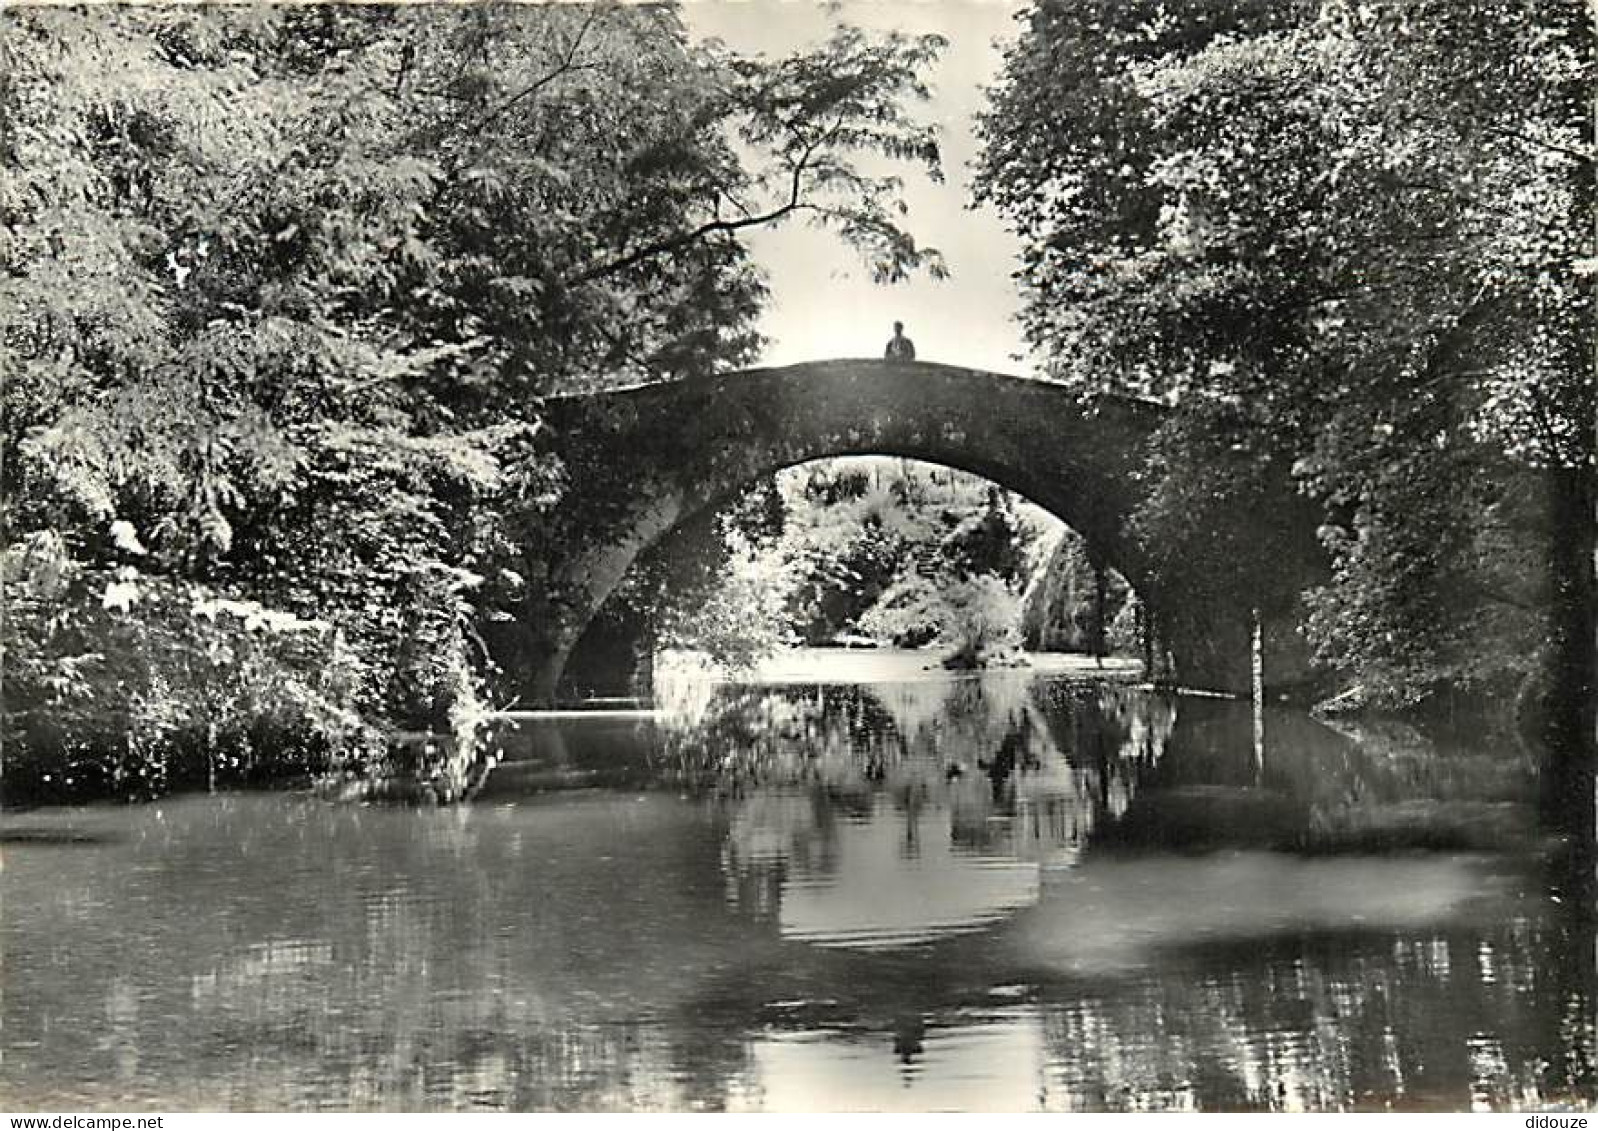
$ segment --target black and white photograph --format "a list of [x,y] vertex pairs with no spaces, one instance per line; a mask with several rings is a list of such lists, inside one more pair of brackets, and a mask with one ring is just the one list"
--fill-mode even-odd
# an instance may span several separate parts
[[155,1128],[184,1113],[1513,1113],[1513,1127],[1581,1127],[1598,1094],[1598,0],[810,0],[6,3],[0,18],[0,1103],[12,1126]]

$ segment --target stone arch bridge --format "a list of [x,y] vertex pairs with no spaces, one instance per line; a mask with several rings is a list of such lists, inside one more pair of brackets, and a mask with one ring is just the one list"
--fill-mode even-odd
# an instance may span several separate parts
[[[1141,494],[1140,474],[1148,444],[1164,410],[1148,402],[1106,397],[1085,405],[1060,385],[925,362],[831,360],[725,374],[550,401],[545,406],[552,443],[567,468],[567,491],[528,551],[529,595],[518,620],[491,639],[501,663],[517,682],[522,706],[553,704],[568,660],[592,619],[642,553],[695,515],[728,501],[749,484],[788,466],[833,456],[871,453],[916,459],[976,473],[1041,505],[1083,536],[1091,554],[1126,577],[1165,628],[1163,641],[1183,685],[1229,691],[1247,691],[1249,610],[1166,610],[1126,526]],[[1267,624],[1268,673],[1282,686],[1303,681],[1305,652],[1290,624]]]

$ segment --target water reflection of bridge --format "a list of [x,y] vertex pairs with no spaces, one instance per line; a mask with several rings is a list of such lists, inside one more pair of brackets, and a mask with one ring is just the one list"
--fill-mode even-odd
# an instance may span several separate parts
[[[29,976],[7,985],[5,1094],[85,1106],[80,1080],[113,1080],[119,1102],[152,1107],[176,1097],[201,1106],[552,1109],[891,1107],[1319,1109],[1397,1104],[1438,1108],[1589,1101],[1596,1084],[1592,900],[1546,898],[1537,860],[1446,853],[1348,856],[1248,851],[1208,830],[1220,852],[1173,851],[1132,833],[1158,827],[1159,799],[1206,789],[1289,797],[1334,837],[1355,830],[1353,813],[1411,812],[1428,798],[1469,805],[1508,804],[1517,794],[1512,758],[1387,734],[1340,734],[1304,720],[1275,719],[1264,776],[1255,779],[1245,710],[1185,700],[1127,783],[1126,804],[1099,804],[1085,841],[1047,867],[1043,845],[1067,846],[1085,830],[1070,804],[1037,835],[1037,899],[972,930],[932,931],[912,946],[844,946],[824,892],[784,924],[802,872],[822,887],[857,858],[856,831],[903,833],[915,809],[921,861],[959,886],[979,882],[985,860],[1012,878],[1027,862],[1027,817],[1051,791],[1103,797],[1095,758],[1143,759],[1138,710],[1092,737],[1097,701],[1085,690],[951,690],[942,698],[828,697],[842,728],[813,715],[816,689],[782,688],[744,703],[759,722],[720,721],[719,734],[761,733],[802,767],[792,743],[841,733],[825,771],[788,780],[749,772],[702,796],[671,788],[518,793],[638,754],[630,782],[657,781],[669,735],[633,722],[569,728],[561,747],[521,748],[481,803],[438,812],[322,805],[276,794],[178,798],[161,806],[21,815],[94,835],[7,851],[7,894],[30,911],[7,926],[7,953]],[[975,763],[1015,734],[1017,765],[999,784]],[[855,774],[842,745],[856,740],[894,765]],[[895,838],[879,882],[889,886],[915,864]],[[834,946],[799,941],[784,925],[834,929]],[[951,754],[975,768],[951,780],[933,771]],[[80,1018],[103,1018],[99,1040],[83,1042]],[[545,778],[513,772],[538,755]],[[293,901],[261,900],[260,891],[288,889]]]
[[[732,896],[755,907],[775,907],[785,936],[831,945],[866,947],[896,946],[983,927],[1037,900],[1044,869],[1074,864],[1097,825],[1126,811],[1138,772],[1158,758],[1171,717],[1169,704],[1117,685],[1040,688],[1025,676],[794,690],[747,688],[726,692],[700,719],[668,738],[669,756],[692,775],[736,743],[741,764],[713,769],[749,784],[731,817],[725,860]],[[740,732],[730,743],[724,725]]]
[[1125,683],[1052,681],[1019,672],[974,678],[849,685],[701,685],[646,721],[619,719],[533,723],[523,739],[539,751],[495,770],[488,795],[511,796],[531,784],[640,784],[662,778],[708,790],[725,800],[728,824],[721,861],[731,903],[779,924],[785,936],[833,946],[888,947],[978,930],[1035,903],[1049,872],[1078,865],[1087,853],[1254,848],[1274,850],[1492,846],[1521,836],[1529,778],[1524,763],[1473,753],[1446,757],[1413,734],[1349,736],[1287,710],[1272,719],[1270,756],[1263,768],[1253,757],[1246,706],[1210,700],[1174,700]]

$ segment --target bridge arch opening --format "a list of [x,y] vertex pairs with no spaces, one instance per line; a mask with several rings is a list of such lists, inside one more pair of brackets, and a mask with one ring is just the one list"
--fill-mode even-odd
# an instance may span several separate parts
[[1039,651],[1142,661],[1148,652],[1143,601],[1110,554],[1052,510],[996,477],[956,463],[879,452],[826,455],[787,464],[699,503],[639,550],[577,637],[561,674],[561,700],[648,693],[655,659],[662,651],[683,648],[709,653],[712,659],[750,664],[790,646],[922,650],[925,664],[947,660],[955,666]]
[[[1166,411],[1158,405],[1111,396],[1084,402],[1058,384],[923,362],[843,359],[701,377],[545,403],[545,423],[567,472],[568,489],[554,511],[538,516],[526,547],[526,577],[535,578],[511,623],[491,626],[492,645],[515,699],[526,706],[550,705],[579,640],[641,554],[708,508],[784,468],[828,457],[877,454],[943,465],[983,477],[1041,506],[1083,536],[1101,560],[1119,571],[1143,595],[1178,680],[1192,687],[1247,692],[1250,610],[1189,601],[1156,581],[1143,565],[1131,522],[1143,500],[1149,449]],[[1276,638],[1290,644],[1276,653],[1290,656],[1296,631],[1286,613],[1265,628],[1268,652]],[[1258,516],[1238,514],[1239,530]],[[1284,561],[1285,570],[1311,567]]]

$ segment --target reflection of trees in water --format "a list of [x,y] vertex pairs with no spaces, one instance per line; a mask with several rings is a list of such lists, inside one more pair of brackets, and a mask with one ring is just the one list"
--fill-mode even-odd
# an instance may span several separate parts
[[[949,835],[957,846],[1031,860],[1080,849],[1102,815],[1123,812],[1141,773],[1159,759],[1175,718],[1171,701],[1119,685],[1064,685],[1017,675],[982,678],[852,686],[723,687],[694,726],[667,733],[668,764],[687,779],[713,785],[743,798],[731,824],[729,867],[769,872],[796,862],[813,871],[831,868],[829,828],[839,819],[869,820],[883,803],[904,817],[905,851],[913,855],[920,835]],[[772,897],[749,891],[753,907]]]
[[1108,975],[1051,973],[1013,944],[1019,921],[897,957],[793,946],[727,908],[718,859],[721,827],[704,809],[654,793],[425,814],[296,804],[281,798],[196,798],[103,818],[128,831],[116,844],[51,848],[48,867],[24,850],[7,856],[7,893],[30,912],[7,925],[7,951],[20,975],[6,984],[7,1047],[0,1085],[11,1098],[83,1096],[84,1080],[105,1089],[78,1106],[613,1109],[694,1108],[758,1101],[762,1082],[750,1047],[774,1032],[839,1042],[880,1037],[882,1073],[918,1057],[925,1073],[970,1067],[950,1050],[993,1009],[992,986],[1024,987],[1008,1011],[1042,1034],[1015,1051],[1036,1059],[1048,1107],[1316,1107],[1400,1105],[1447,1108],[1589,1100],[1596,1094],[1594,930],[1590,858],[1551,878],[1514,874],[1509,903],[1446,925],[1292,930],[1220,945],[1192,932],[1138,968]]
[[1595,1094],[1592,986],[1568,1001],[1569,1018],[1582,1009],[1580,1024],[1559,1026],[1560,1011],[1544,1010],[1535,984],[1570,966],[1568,953],[1550,967],[1549,925],[1519,916],[1486,936],[1472,931],[1417,933],[1373,943],[1346,936],[1272,947],[1261,971],[1257,946],[1237,955],[1233,967],[1186,973],[1178,968],[1132,992],[1088,994],[1040,1004],[1049,1060],[1050,1107],[1082,1110],[1150,1110],[1195,1107],[1211,1110],[1330,1111],[1358,1108],[1439,1109],[1534,1107],[1550,1103],[1591,1102]]
[[681,779],[734,791],[750,785],[812,782],[861,789],[889,778],[906,785],[930,784],[935,780],[981,772],[994,782],[996,798],[1016,772],[1034,770],[1062,757],[1072,765],[1101,770],[1122,762],[1134,767],[1151,765],[1161,754],[1176,716],[1172,700],[1116,684],[1061,684],[1014,674],[976,678],[864,685],[767,686],[723,685],[699,708],[688,714],[668,713],[661,726],[666,767]]
[[[1157,974],[1093,985],[1077,981],[1042,986],[1028,1011],[1042,1031],[1042,1105],[1055,1110],[1330,1110],[1391,1107],[1456,1109],[1476,1103],[1497,1108],[1590,1100],[1595,1090],[1592,986],[1572,987],[1567,972],[1578,955],[1557,949],[1568,941],[1555,925],[1516,916],[1492,931],[1417,931],[1369,942],[1346,936],[1235,947],[1194,961],[1175,956]],[[249,1000],[230,1003],[251,1013],[254,1028],[225,1035],[256,1050],[251,1087],[231,1090],[226,1101],[241,1106],[315,1094],[354,1108],[570,1110],[720,1109],[734,1097],[759,1097],[745,1051],[754,1032],[837,1027],[833,1035],[883,1033],[883,1074],[972,1023],[974,1002],[960,1002],[960,978],[941,979],[942,965],[901,975],[863,957],[797,975],[757,965],[706,983],[707,994],[654,1013],[647,985],[622,1017],[580,1016],[532,994],[538,983],[518,976],[514,992],[439,993],[438,975],[411,970],[415,1001],[367,1005],[394,1014],[382,1028],[384,1048],[348,1040],[348,1019],[324,1015],[305,994],[311,980],[328,978],[333,957],[315,948],[252,952],[222,977]],[[770,1010],[770,1000],[791,993],[829,998],[826,1017]],[[347,978],[391,971],[390,960],[370,955]],[[411,931],[407,938],[425,959],[442,942]],[[108,1034],[111,1049],[150,1041],[147,1034]],[[112,982],[107,1020],[117,1022],[116,994],[129,995]],[[206,1079],[232,1079],[220,1060]],[[208,1013],[222,1004],[201,999]]]
[[[1525,817],[1536,786],[1533,761],[1510,737],[1446,738],[1393,724],[1328,724],[1295,709],[1268,709],[1264,770],[1254,762],[1248,705],[1225,700],[1189,699],[1176,700],[1121,683],[1077,683],[1012,675],[992,675],[966,680],[793,690],[792,695],[811,694],[807,709],[821,716],[837,710],[840,719],[812,723],[825,735],[813,764],[827,767],[828,774],[809,774],[804,733],[791,734],[780,754],[753,750],[754,781],[824,780],[834,784],[897,781],[934,790],[953,768],[961,782],[980,775],[991,784],[996,811],[1007,812],[1027,790],[1029,773],[1050,793],[1060,785],[1050,777],[1062,762],[1078,774],[1074,791],[1096,796],[1098,813],[1119,818],[1134,794],[1144,790],[1210,787],[1249,792],[1259,803],[1291,799],[1288,816],[1307,821],[1298,831],[1320,846],[1373,827],[1395,835],[1400,843],[1443,845],[1504,843],[1500,834]],[[718,708],[734,717],[784,689],[742,688],[725,691]]]
[[1246,828],[1255,842],[1286,849],[1489,848],[1526,843],[1535,831],[1532,805],[1535,777],[1530,760],[1512,740],[1479,735],[1468,742],[1426,734],[1399,724],[1328,724],[1298,710],[1267,708],[1263,768],[1252,758],[1249,706],[1229,700],[1184,699],[1180,716],[1169,736],[1166,756],[1139,777],[1138,803],[1110,835],[1170,844],[1174,838],[1197,843],[1239,843],[1239,828]]
[[1075,862],[1109,809],[1124,808],[1139,767],[1156,758],[1171,717],[1168,705],[1115,688],[1078,687],[1066,694],[1038,690],[1028,678],[987,678],[936,682],[794,689],[732,688],[721,701],[727,725],[699,733],[692,741],[717,750],[738,742],[760,776],[746,771],[732,797],[722,863],[729,905],[757,920],[777,921],[784,935],[870,949],[979,929],[1036,901],[1041,880],[1037,866]]
[[1022,958],[1019,970],[1032,985],[1020,1006],[995,1007],[987,989],[1011,972],[1004,934],[959,940],[892,965],[862,956],[845,956],[821,978],[771,971],[766,997],[826,993],[825,1010],[760,1015],[762,1031],[841,1038],[879,1051],[875,1072],[885,1077],[908,1057],[924,1057],[930,1073],[950,1055],[947,1045],[980,1027],[1026,1029],[1041,1035],[1041,1051],[1023,1031],[1004,1039],[1044,1083],[1038,1104],[1053,1110],[1274,1110],[1534,1108],[1547,1104],[1591,1102],[1597,1095],[1592,907],[1559,909],[1536,897],[1511,896],[1472,921],[1392,927],[1346,925],[1257,936],[1244,932],[1229,942],[1173,938],[1156,962],[1117,972],[1046,977]]
[[[1008,946],[1008,934],[970,936],[892,964],[864,955],[841,955],[821,972],[768,971],[764,999],[825,995],[825,1009],[758,1014],[760,1032],[827,1037],[878,1050],[877,1074],[888,1076],[904,1059],[926,1057],[925,1071],[936,1074],[955,1044],[978,1028],[1028,1030],[1003,1039],[1044,1083],[1038,1104],[1053,1110],[1283,1110],[1507,1108],[1590,1101],[1597,1095],[1592,910],[1554,907],[1541,898],[1509,894],[1506,903],[1449,923],[1385,927],[1344,924],[1258,935],[1243,931],[1228,943],[1196,937],[1169,939],[1156,960],[1120,971],[1049,975]],[[1031,983],[1023,1003],[996,1007],[988,989],[1010,975]],[[1530,873],[1511,886],[1536,891],[1538,879]]]
[[1534,834],[1535,758],[1510,735],[1475,735],[1468,742],[1444,734],[1428,735],[1402,723],[1283,718],[1275,724],[1290,740],[1267,772],[1272,781],[1307,801],[1318,840],[1383,838],[1396,844],[1486,846],[1509,843]]
[[[761,697],[753,731],[790,746],[794,785],[752,776],[727,808],[684,806],[668,793],[601,801],[588,795],[434,814],[296,806],[279,798],[217,798],[170,804],[160,823],[116,815],[140,831],[109,853],[89,843],[52,855],[48,874],[8,858],[8,889],[31,913],[8,927],[8,951],[27,975],[7,984],[7,1092],[96,1078],[122,1096],[201,1107],[714,1108],[760,1092],[750,1044],[769,1031],[881,1036],[883,1072],[912,1057],[934,1072],[939,1041],[968,1027],[1003,981],[1026,987],[1017,1008],[1039,1032],[1050,1107],[1309,1107],[1550,1103],[1594,1096],[1595,1022],[1591,861],[1572,868],[1553,905],[1536,877],[1513,885],[1524,899],[1457,925],[1378,927],[1356,935],[1331,922],[1222,945],[1190,930],[1135,970],[1094,977],[1042,971],[1029,950],[1005,948],[1050,905],[905,957],[785,945],[772,927],[788,871],[839,869],[837,830],[844,822],[909,820],[923,853],[934,836],[964,855],[1040,860],[1096,830],[1117,791],[1218,776],[1233,769],[1231,707],[1182,705],[1187,730],[1166,748],[1171,709],[1127,690],[1044,683],[980,694],[959,680],[895,697],[890,688],[814,689]],[[1345,735],[1283,721],[1266,785],[1306,793],[1325,814],[1422,795],[1461,798],[1498,790],[1506,772],[1489,752],[1415,746],[1397,735]],[[114,952],[80,962],[89,913],[117,931]],[[80,1038],[82,1017],[102,1019],[92,1044]]]
[[[200,1109],[680,1109],[715,1105],[748,1068],[740,1030],[709,1031],[687,1014],[697,1008],[693,980],[719,957],[739,954],[744,928],[722,912],[714,842],[674,799],[580,803],[541,811],[459,809],[427,813],[307,806],[295,813],[274,798],[200,799],[169,805],[165,819],[115,851],[139,861],[132,870],[86,855],[52,865],[48,879],[60,899],[32,899],[41,929],[8,938],[10,954],[27,951],[38,976],[26,995],[7,983],[7,1055],[0,1069],[0,1091],[13,1097],[79,1094],[85,1080],[105,1089],[98,1102]],[[92,948],[55,920],[92,907],[103,941]],[[63,1020],[104,1017],[92,1044]]]
[[735,792],[757,784],[810,781],[842,787],[863,783],[867,768],[888,760],[894,732],[877,704],[855,688],[826,686],[796,688],[729,686],[719,688],[698,719],[687,724],[662,726],[663,764],[668,773],[694,784]]

